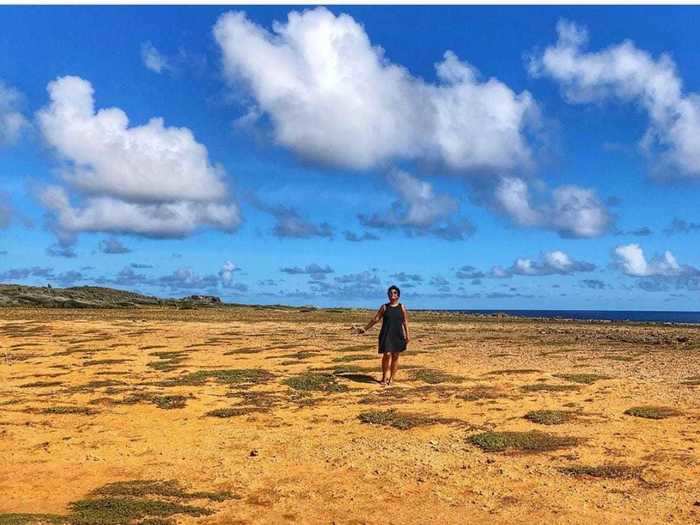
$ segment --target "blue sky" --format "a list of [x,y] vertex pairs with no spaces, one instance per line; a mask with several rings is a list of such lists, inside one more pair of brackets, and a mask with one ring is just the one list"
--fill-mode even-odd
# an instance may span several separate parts
[[275,6],[4,7],[0,7],[0,270],[0,282],[61,286],[104,285],[168,297],[210,292],[230,302],[378,306],[389,284],[399,284],[405,304],[417,308],[657,309],[695,311],[700,282],[700,255],[695,247],[700,233],[700,74],[695,35],[699,10],[695,7],[334,6],[327,8]]

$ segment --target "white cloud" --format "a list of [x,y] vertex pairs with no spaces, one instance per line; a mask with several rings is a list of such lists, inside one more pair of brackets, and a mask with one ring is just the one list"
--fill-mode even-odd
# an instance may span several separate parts
[[647,52],[638,48],[629,40],[597,52],[585,52],[588,36],[586,30],[568,21],[561,21],[556,25],[559,37],[555,46],[551,46],[530,62],[530,72],[536,76],[549,76],[561,83],[566,97],[571,103],[587,103],[611,98],[638,104],[647,112],[651,124],[640,144],[648,151],[658,149],[661,153],[661,165],[687,176],[700,176],[700,96],[694,93],[683,95],[682,82],[677,73],[675,64],[669,56],[664,54],[656,60]]
[[531,163],[532,154],[525,135],[528,125],[536,119],[537,106],[527,91],[517,94],[497,79],[480,80],[475,69],[448,50],[436,68],[439,83],[430,84],[412,75],[404,68],[389,61],[380,47],[373,46],[364,28],[348,15],[337,16],[320,7],[300,12],[291,12],[286,23],[275,22],[270,32],[248,20],[243,12],[230,12],[221,16],[214,27],[214,35],[222,50],[224,71],[231,84],[247,86],[259,109],[270,118],[276,140],[305,158],[318,162],[359,169],[371,168],[393,159],[421,159],[441,162],[455,170],[523,168]]
[[684,265],[679,265],[672,253],[666,249],[663,255],[654,257],[651,261],[647,261],[642,248],[636,244],[616,246],[614,253],[617,260],[617,264],[625,274],[636,277],[653,277],[658,276],[669,277],[687,275],[694,275],[700,273],[700,271],[690,266]]
[[41,195],[42,202],[56,214],[58,231],[68,235],[85,231],[127,233],[156,237],[183,237],[201,226],[209,226],[228,231],[234,230],[241,222],[238,206],[228,198],[224,170],[209,163],[207,149],[196,140],[188,128],[165,127],[162,119],[155,118],[140,127],[128,127],[128,116],[119,108],[103,109],[95,112],[92,85],[79,77],[62,77],[48,84],[51,103],[37,113],[39,125],[45,139],[65,162],[61,175],[68,186],[85,195],[82,204],[74,207],[66,190],[56,186],[46,188]]
[[142,60],[146,68],[159,74],[166,70],[171,69],[168,59],[160,53],[149,40],[141,45],[141,54]]
[[387,182],[399,198],[386,211],[368,216],[361,213],[358,217],[362,225],[370,228],[387,229],[402,228],[410,235],[432,235],[449,240],[461,240],[474,232],[474,227],[468,220],[456,218],[459,207],[457,200],[446,194],[436,193],[430,183],[421,180],[403,171],[394,169],[387,175]]
[[600,236],[608,230],[612,220],[605,206],[597,196],[593,190],[571,185],[562,186],[551,190],[551,196],[545,196],[545,202],[537,204],[533,203],[527,182],[520,177],[502,177],[494,190],[495,205],[518,225],[528,227],[538,227],[555,231],[562,237],[587,238]]
[[17,141],[22,131],[28,124],[27,120],[18,109],[22,98],[21,94],[15,89],[7,85],[0,81],[0,146],[12,144]]
[[527,258],[518,258],[510,268],[494,267],[491,272],[490,276],[498,278],[509,277],[513,275],[533,276],[554,275],[570,275],[579,272],[589,272],[595,270],[595,265],[591,263],[571,259],[569,255],[562,251],[556,250],[557,251],[547,252],[541,255],[540,260],[534,260]]
[[237,266],[230,260],[225,262],[222,268],[219,272],[219,276],[223,285],[226,286],[230,285],[233,281],[234,273],[239,270]]

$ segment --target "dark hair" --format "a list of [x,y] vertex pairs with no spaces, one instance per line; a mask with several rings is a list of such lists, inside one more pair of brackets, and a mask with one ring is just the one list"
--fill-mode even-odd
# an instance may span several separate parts
[[396,290],[399,297],[401,293],[399,288],[395,285],[391,285],[387,290],[387,295],[391,295],[390,294],[392,290]]

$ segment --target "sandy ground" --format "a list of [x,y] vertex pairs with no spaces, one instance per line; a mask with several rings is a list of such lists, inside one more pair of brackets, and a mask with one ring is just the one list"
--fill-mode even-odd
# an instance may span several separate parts
[[[351,335],[350,323],[366,322],[371,313],[280,311],[246,309],[216,310],[49,311],[0,309],[0,523],[43,523],[40,518],[15,513],[51,514],[54,523],[76,523],[74,503],[91,499],[100,488],[119,481],[172,480],[186,491],[231,492],[224,499],[163,496],[159,499],[208,509],[204,516],[177,514],[132,523],[210,524],[257,523],[535,523],[700,523],[700,328],[536,321],[415,314],[411,322],[413,340],[403,358],[395,386],[378,386],[377,328],[366,336]],[[580,439],[576,443],[552,451],[485,451],[469,439],[484,432],[534,431]],[[427,417],[424,425],[406,429],[362,422],[361,413],[390,410]],[[612,465],[631,467],[634,474],[618,478],[572,475],[566,468]],[[325,391],[299,391],[284,382],[306,372],[321,374],[330,381]],[[546,426],[523,418],[529,411],[546,409],[570,412],[572,421]],[[679,413],[662,420],[625,415],[628,408],[649,405],[672,407]],[[252,369],[244,382],[227,382],[204,371]],[[595,374],[608,377],[586,384],[560,378],[557,374]],[[232,417],[214,417],[207,412],[235,408]],[[197,370],[204,374],[199,381],[180,381]],[[67,406],[86,413],[53,413]]]

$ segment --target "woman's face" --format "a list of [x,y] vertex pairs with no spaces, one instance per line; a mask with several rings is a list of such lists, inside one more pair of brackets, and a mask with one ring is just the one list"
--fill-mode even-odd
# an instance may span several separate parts
[[391,302],[395,302],[398,301],[399,297],[399,294],[397,290],[393,289],[388,292],[388,297]]

